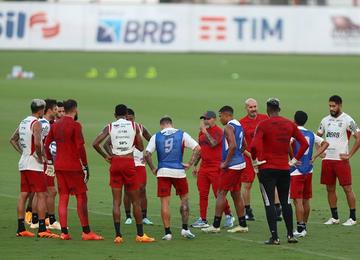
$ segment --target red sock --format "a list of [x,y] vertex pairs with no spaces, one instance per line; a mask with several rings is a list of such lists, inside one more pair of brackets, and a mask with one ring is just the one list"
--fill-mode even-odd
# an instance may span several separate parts
[[76,195],[77,203],[77,210],[78,214],[82,227],[90,225],[89,224],[88,218],[87,201],[87,197],[86,193],[81,193],[83,194],[78,194]]
[[59,194],[59,199],[58,212],[59,216],[60,224],[62,228],[67,228],[67,211],[69,199],[69,194]]

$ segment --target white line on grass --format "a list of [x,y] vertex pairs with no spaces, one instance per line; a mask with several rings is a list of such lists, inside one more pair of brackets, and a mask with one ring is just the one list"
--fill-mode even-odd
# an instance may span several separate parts
[[[339,257],[338,257],[322,253],[310,251],[308,250],[280,245],[281,246],[275,246],[277,247],[288,250],[306,254],[311,255],[329,258],[339,260],[348,260],[351,258]],[[234,240],[242,241],[246,242],[259,244],[261,245],[265,244],[261,241],[257,241],[249,239],[233,236],[235,235],[229,235],[231,236],[226,236]],[[112,216],[112,214],[98,211],[89,210],[89,213],[106,216]],[[3,197],[16,199],[19,197],[11,195],[0,193],[0,196]],[[69,209],[76,210],[76,208],[74,207],[69,207]]]

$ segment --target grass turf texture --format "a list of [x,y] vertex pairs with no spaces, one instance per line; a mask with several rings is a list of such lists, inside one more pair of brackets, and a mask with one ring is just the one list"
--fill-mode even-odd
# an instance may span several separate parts
[[[282,244],[279,248],[266,246],[261,243],[270,236],[257,181],[254,184],[252,201],[256,222],[249,222],[250,233],[246,234],[227,234],[224,229],[220,235],[202,234],[199,230],[191,229],[197,236],[195,240],[188,241],[180,237],[179,199],[174,196],[171,201],[173,241],[165,242],[160,240],[163,234],[159,202],[156,196],[156,179],[148,172],[148,216],[156,225],[151,227],[145,226],[145,232],[155,237],[159,242],[152,244],[135,244],[135,226],[122,226],[125,243],[119,246],[113,245],[112,200],[108,180],[108,165],[95,152],[90,145],[97,133],[108,123],[113,120],[113,109],[116,104],[124,103],[135,110],[138,121],[143,123],[154,134],[158,129],[159,118],[166,114],[172,116],[176,127],[181,128],[197,138],[199,116],[208,109],[217,111],[225,103],[234,107],[237,119],[245,114],[243,102],[248,97],[254,97],[259,101],[260,111],[264,112],[266,98],[277,97],[281,100],[282,114],[290,118],[297,109],[305,110],[309,115],[308,128],[315,131],[322,117],[328,114],[327,101],[331,94],[340,94],[344,101],[344,110],[360,122],[358,110],[360,73],[360,57],[330,57],[253,55],[163,54],[82,53],[72,52],[0,52],[1,95],[0,100],[1,127],[0,144],[0,195],[1,259],[37,259],[41,258],[66,259],[226,259],[255,259],[268,258],[287,259],[291,258],[302,259],[356,259],[360,253],[358,243],[360,227],[327,226],[321,225],[330,216],[324,187],[319,184],[319,161],[316,165],[313,180],[314,195],[308,229],[310,234],[297,245],[287,245],[285,238],[286,233],[283,222],[278,225]],[[73,241],[45,240],[16,238],[16,198],[19,191],[18,155],[10,146],[8,140],[19,121],[29,114],[30,99],[38,97],[63,99],[74,98],[79,102],[79,119],[82,123],[87,145],[91,178],[88,187],[90,222],[92,229],[105,237],[105,241],[95,242],[84,242],[80,240],[81,229],[76,213],[74,199],[71,199],[69,214],[70,233],[73,237]],[[26,71],[35,71],[35,80],[4,80],[13,65],[22,65]],[[188,171],[190,186],[190,205],[191,211],[190,224],[198,215],[198,198],[195,180]],[[359,159],[357,155],[351,159],[355,193],[360,194]],[[339,214],[342,221],[348,219],[348,210],[344,194],[338,186],[338,202]],[[136,66],[139,78],[131,80],[121,77],[129,66]],[[144,79],[143,75],[149,66],[156,66],[159,76],[152,80]],[[104,79],[103,74],[111,67],[118,69],[120,77],[116,79]],[[85,73],[92,67],[99,68],[100,75],[98,79],[85,79]],[[211,193],[207,219],[212,221],[214,210],[214,200]],[[235,73],[239,75],[235,78],[231,76]],[[190,157],[187,151],[185,158]]]

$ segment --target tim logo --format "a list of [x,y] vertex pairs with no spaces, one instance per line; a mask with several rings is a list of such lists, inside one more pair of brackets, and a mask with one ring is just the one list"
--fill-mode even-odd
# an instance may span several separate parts
[[226,17],[218,16],[204,16],[200,17],[200,40],[205,41],[225,41],[226,39],[226,34],[227,30],[226,23],[227,22]]
[[21,39],[25,37],[26,32],[30,29],[30,33],[35,33],[40,30],[42,38],[47,39],[52,38],[56,36],[60,33],[60,22],[55,22],[48,18],[47,13],[42,12],[38,12],[34,14],[29,17],[25,12],[17,12],[9,11],[7,12],[0,12],[0,39],[3,37],[7,39]]
[[121,43],[123,44],[148,43],[156,45],[163,45],[170,44],[175,41],[176,31],[176,22],[169,20],[164,20],[160,21],[156,20],[133,20],[111,19],[101,19],[100,18],[96,36],[96,41],[100,43]]
[[334,38],[343,39],[356,39],[354,38],[360,39],[360,24],[357,24],[350,19],[349,17],[345,16],[334,16],[330,19],[332,19],[333,26],[333,30],[332,34]]

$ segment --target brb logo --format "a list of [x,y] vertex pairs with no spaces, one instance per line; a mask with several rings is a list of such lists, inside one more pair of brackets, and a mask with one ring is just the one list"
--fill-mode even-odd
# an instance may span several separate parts
[[101,19],[98,26],[97,33],[97,42],[102,43],[121,43],[128,44],[141,43],[145,43],[149,42],[152,44],[169,44],[174,42],[175,38],[176,22],[167,20],[162,21],[146,20],[145,21],[131,20],[126,21],[117,19]]
[[43,12],[38,12],[28,17],[25,12],[17,12],[9,11],[5,13],[0,12],[0,39],[3,37],[9,39],[20,39],[24,38],[27,28],[31,31],[35,31],[40,29],[42,38],[47,39],[52,38],[56,36],[60,33],[60,22],[53,22],[49,19],[47,14]]

